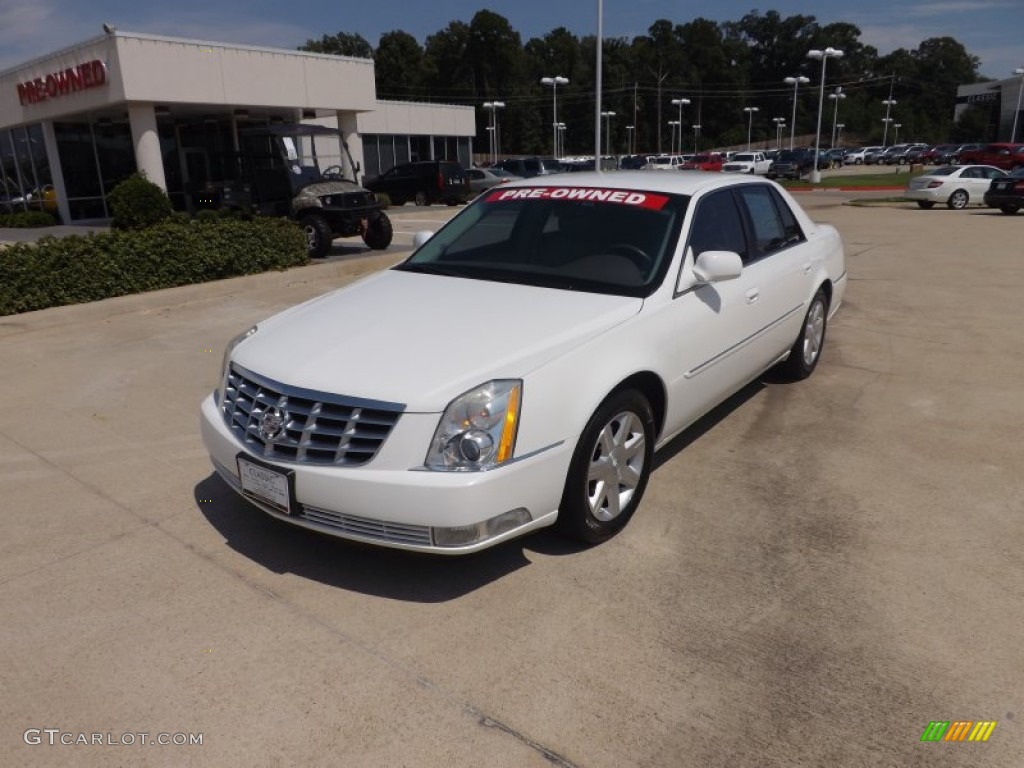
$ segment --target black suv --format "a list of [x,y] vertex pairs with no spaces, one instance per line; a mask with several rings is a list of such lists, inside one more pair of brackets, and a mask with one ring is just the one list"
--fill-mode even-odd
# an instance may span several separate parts
[[[809,149],[782,150],[770,166],[767,177],[773,179],[781,177],[797,180],[803,175],[809,173],[814,167],[814,149]],[[828,167],[829,163],[823,152],[819,152],[818,163],[818,169],[821,170]]]
[[459,162],[435,160],[406,163],[395,166],[380,176],[365,182],[366,188],[374,192],[387,194],[392,205],[399,206],[410,200],[420,207],[438,202],[454,205],[464,202],[471,197],[470,183],[465,169]]
[[529,156],[508,158],[501,161],[498,166],[509,172],[524,178],[530,178],[562,172],[564,169],[561,162],[554,157]]

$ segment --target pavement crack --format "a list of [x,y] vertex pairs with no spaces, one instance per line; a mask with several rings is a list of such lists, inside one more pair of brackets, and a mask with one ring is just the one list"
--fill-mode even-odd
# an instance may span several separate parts
[[577,764],[571,762],[562,756],[503,723],[479,712],[473,708],[467,706],[467,710],[478,717],[479,724],[487,728],[495,728],[514,738],[538,752],[551,763],[562,768],[578,768]]

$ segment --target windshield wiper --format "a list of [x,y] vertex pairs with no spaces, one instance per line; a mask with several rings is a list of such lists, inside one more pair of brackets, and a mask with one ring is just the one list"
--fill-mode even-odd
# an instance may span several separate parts
[[474,277],[464,269],[454,265],[437,263],[438,262],[420,262],[416,263],[405,263],[394,266],[396,270],[413,272],[423,274],[430,274],[442,276],[466,278],[467,277]]

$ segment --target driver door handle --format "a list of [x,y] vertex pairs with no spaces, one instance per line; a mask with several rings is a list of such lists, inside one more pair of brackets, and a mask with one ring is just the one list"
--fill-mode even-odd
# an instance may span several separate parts
[[745,299],[747,304],[752,304],[756,302],[759,298],[759,289],[755,288],[752,288],[745,293]]

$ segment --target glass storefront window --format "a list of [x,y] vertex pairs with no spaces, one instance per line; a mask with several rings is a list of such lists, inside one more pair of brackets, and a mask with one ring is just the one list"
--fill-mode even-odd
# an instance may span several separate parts
[[66,192],[69,199],[92,197],[99,197],[102,192],[93,141],[91,124],[87,122],[54,122],[54,129],[63,173]]

